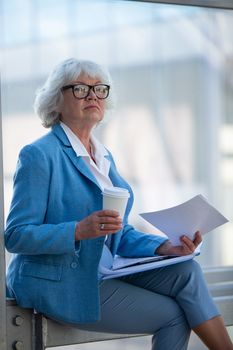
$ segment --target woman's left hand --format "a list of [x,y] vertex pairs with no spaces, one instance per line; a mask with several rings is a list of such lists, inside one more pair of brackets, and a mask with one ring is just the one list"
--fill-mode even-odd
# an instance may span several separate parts
[[193,240],[184,235],[180,237],[181,243],[181,245],[177,246],[173,246],[171,242],[167,241],[157,248],[155,252],[156,254],[165,255],[176,255],[180,256],[187,255],[194,253],[195,250],[202,240],[202,236],[200,232],[201,231],[197,231]]

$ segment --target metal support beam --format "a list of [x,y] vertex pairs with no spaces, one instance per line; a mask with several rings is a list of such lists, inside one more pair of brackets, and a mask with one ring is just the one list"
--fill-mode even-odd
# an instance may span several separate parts
[[[188,0],[190,1],[184,0],[136,0],[136,1],[141,2],[147,2],[164,4],[179,5],[190,6],[194,6],[210,8],[221,9],[233,9],[233,1],[231,0]],[[134,1],[135,2],[135,0],[131,0],[129,1]]]
[[29,309],[24,309],[17,306],[15,300],[7,300],[7,319],[6,323],[7,329],[7,350],[35,350],[35,342],[34,325],[35,323],[33,310]]
[[110,340],[114,340],[118,339],[135,337],[146,336],[145,334],[115,334],[99,332],[95,332],[80,330],[76,327],[60,324],[52,320],[47,318],[40,314],[36,315],[35,331],[36,339],[36,350],[43,350],[47,348],[60,346],[80,344],[87,343]]
[[[35,331],[36,337],[36,343],[37,345],[35,350],[44,350],[51,347],[55,347],[62,346],[79,344],[111,340],[121,339],[125,338],[147,336],[144,334],[120,334],[102,333],[80,330],[76,327],[73,327],[59,324],[47,318],[42,315],[37,315],[36,327]],[[228,296],[218,296],[214,298],[215,302],[224,318],[225,326],[232,326],[233,322],[232,316],[233,314],[233,296]],[[225,290],[225,287],[221,288]]]
[[[76,327],[60,324],[49,319],[40,314],[34,314],[32,309],[23,309],[17,306],[14,300],[7,300],[7,350],[44,350],[51,347],[79,344],[134,337],[147,336],[142,334],[116,334],[92,332],[80,330]],[[224,318],[225,326],[233,326],[233,296],[228,294],[228,285],[220,282],[219,286],[214,285],[210,285],[211,294],[213,295],[217,294],[214,299],[220,311]]]

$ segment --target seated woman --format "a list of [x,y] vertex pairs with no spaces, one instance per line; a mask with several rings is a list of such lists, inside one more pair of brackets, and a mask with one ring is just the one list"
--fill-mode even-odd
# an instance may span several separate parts
[[[104,245],[107,244],[106,238],[111,236],[109,247],[113,256],[117,254],[127,257],[153,256],[155,254],[169,254],[184,255],[192,253],[201,241],[201,235],[198,231],[193,241],[184,235],[179,246],[173,246],[166,238],[140,232],[128,223],[128,218],[133,202],[133,194],[129,185],[119,174],[111,154],[93,135],[93,130],[104,118],[105,110],[113,106],[113,87],[108,72],[93,62],[68,59],[61,63],[53,70],[42,88],[38,91],[35,102],[35,108],[46,128],[51,128],[50,132],[21,150],[14,179],[14,188],[12,201],[5,232],[5,241],[7,250],[14,254],[7,273],[7,283],[11,298],[15,298],[20,306],[34,309],[55,320],[75,325],[79,328],[103,332],[152,334],[152,349],[161,350],[178,350],[187,349],[191,328],[210,349],[233,349],[222,319],[209,293],[200,266],[193,260],[166,267],[129,275],[117,279],[103,280],[98,271]],[[113,186],[125,188],[131,193],[123,219],[119,218],[119,213],[113,210],[102,210],[102,189]]]

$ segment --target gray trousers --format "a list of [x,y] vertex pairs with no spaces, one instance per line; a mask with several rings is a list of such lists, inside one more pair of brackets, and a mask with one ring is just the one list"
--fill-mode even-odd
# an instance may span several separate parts
[[181,263],[127,276],[117,279],[113,279],[100,282],[101,314],[101,321],[94,324],[86,324],[78,327],[78,328],[101,332],[140,334],[152,334],[152,350],[182,350],[187,349],[190,333],[192,328],[220,314],[219,313],[208,291],[201,268],[197,262],[192,260]]

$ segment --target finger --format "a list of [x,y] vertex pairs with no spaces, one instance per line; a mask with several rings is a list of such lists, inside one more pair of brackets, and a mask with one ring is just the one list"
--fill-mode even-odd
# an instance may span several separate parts
[[186,246],[189,251],[190,249],[190,252],[193,252],[194,251],[196,247],[193,241],[186,236],[185,235],[181,237],[181,239],[182,243]]
[[194,243],[196,247],[202,242],[202,236],[200,232],[201,231],[197,231],[195,234],[195,239],[194,237],[193,243]]
[[100,217],[106,216],[115,217],[119,217],[120,215],[118,211],[114,210],[100,210],[102,211],[98,211],[97,214]]
[[122,219],[120,217],[116,217],[102,216],[103,217],[98,217],[97,222],[101,224],[111,224],[118,225],[122,223]]
[[106,220],[105,222],[99,223],[98,226],[101,231],[105,231],[108,232],[110,230],[114,230],[114,231],[122,229],[122,224],[121,222],[111,223],[113,222],[109,223],[106,223]]

